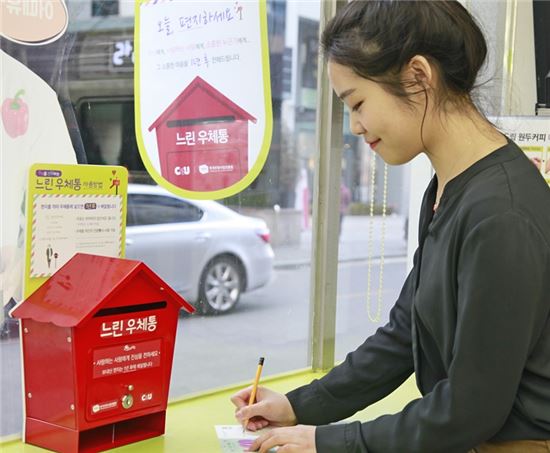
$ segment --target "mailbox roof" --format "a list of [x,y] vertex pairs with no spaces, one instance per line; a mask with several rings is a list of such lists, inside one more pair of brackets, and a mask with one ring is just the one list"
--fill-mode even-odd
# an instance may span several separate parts
[[92,316],[111,296],[131,283],[133,277],[142,271],[155,284],[159,284],[159,290],[167,300],[178,304],[188,312],[193,312],[194,308],[173,290],[145,264],[139,261],[94,255],[77,253],[29,297],[13,309],[11,313],[13,317],[24,319],[29,318],[42,322],[51,322],[61,327],[76,327]]
[[180,94],[165,110],[149,128],[149,132],[158,127],[167,120],[171,119],[172,115],[177,113],[182,104],[188,104],[185,109],[186,119],[209,118],[222,115],[233,114],[236,119],[245,120],[256,122],[256,118],[251,115],[215,88],[197,75]]

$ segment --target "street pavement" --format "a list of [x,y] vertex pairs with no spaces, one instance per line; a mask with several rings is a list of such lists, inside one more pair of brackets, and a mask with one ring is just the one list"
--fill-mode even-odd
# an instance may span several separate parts
[[[394,215],[384,217],[380,216],[371,217],[367,216],[347,216],[343,218],[342,230],[339,242],[339,262],[355,261],[379,258],[383,250],[384,257],[402,257],[406,255],[407,249],[407,242],[405,236],[405,220],[403,216]],[[312,228],[302,230],[299,244],[279,245],[274,247],[275,259],[275,268],[285,268],[311,264]]]

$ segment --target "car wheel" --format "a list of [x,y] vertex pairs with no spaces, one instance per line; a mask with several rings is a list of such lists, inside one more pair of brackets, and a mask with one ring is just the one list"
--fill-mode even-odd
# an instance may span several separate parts
[[233,309],[238,302],[242,291],[244,279],[244,274],[241,263],[236,259],[228,256],[221,256],[210,261],[203,271],[200,282],[199,299],[199,305],[203,314],[220,314],[225,313]]

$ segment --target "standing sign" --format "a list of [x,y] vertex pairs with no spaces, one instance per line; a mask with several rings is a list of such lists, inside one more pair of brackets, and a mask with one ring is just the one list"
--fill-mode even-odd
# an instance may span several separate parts
[[493,118],[492,121],[512,140],[519,146],[539,169],[546,180],[550,185],[550,117],[534,116],[536,117],[526,116],[523,117],[518,116],[514,117],[505,117]]
[[135,41],[136,45],[135,91],[136,95],[136,136],[142,160],[155,181],[176,194],[190,198],[213,199],[230,196],[246,188],[258,175],[266,161],[271,139],[272,123],[266,7],[265,0],[243,1],[142,1],[136,3]]
[[42,164],[33,164],[30,169],[28,186],[25,276],[25,298],[29,295],[78,252],[115,257],[124,257],[124,238],[126,214],[127,170],[123,167],[113,166]]

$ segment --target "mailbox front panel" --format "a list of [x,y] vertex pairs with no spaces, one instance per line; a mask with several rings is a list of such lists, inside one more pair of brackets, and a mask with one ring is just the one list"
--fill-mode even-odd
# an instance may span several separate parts
[[[81,390],[81,414],[84,422],[92,426],[96,424],[121,420],[163,410],[166,406],[178,315],[178,307],[174,308],[161,302],[131,306],[118,307],[111,307],[91,318],[86,328],[84,344],[88,345],[81,356],[86,359],[82,366],[81,371],[87,383]],[[153,310],[146,307],[158,307]]]
[[163,360],[165,355],[164,340],[159,338],[137,342],[131,342],[110,346],[97,348],[91,351],[91,381],[87,391],[87,395],[85,412],[87,420],[92,421],[115,415],[123,415],[130,412],[162,405],[165,400],[165,392],[163,376],[165,372]]

